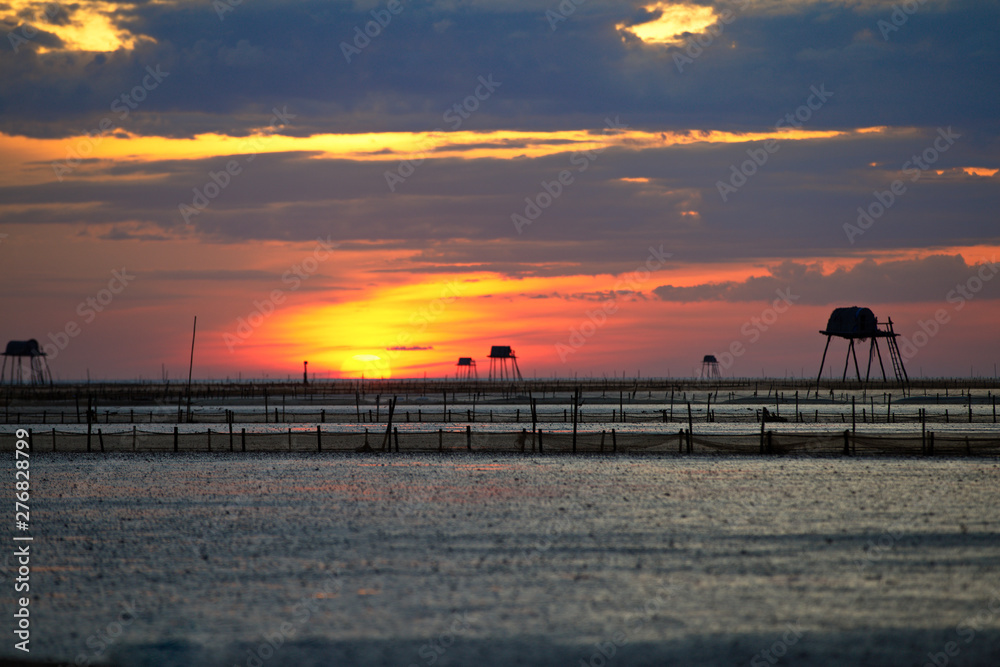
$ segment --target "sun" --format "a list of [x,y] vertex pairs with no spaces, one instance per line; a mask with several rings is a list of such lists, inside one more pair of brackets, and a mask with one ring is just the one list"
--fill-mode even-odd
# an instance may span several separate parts
[[390,360],[376,354],[356,354],[346,359],[341,365],[340,370],[341,377],[347,379],[359,379],[363,377],[369,379],[391,379],[391,367]]
[[707,6],[658,2],[645,8],[649,13],[658,14],[657,18],[645,23],[628,26],[624,24],[615,25],[617,30],[630,32],[646,44],[682,45],[684,41],[681,37],[686,33],[701,33],[717,19],[714,8]]

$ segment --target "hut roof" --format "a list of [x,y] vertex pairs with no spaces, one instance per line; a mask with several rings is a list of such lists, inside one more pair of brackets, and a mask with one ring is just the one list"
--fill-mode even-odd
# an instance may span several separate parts
[[852,338],[878,336],[877,318],[869,308],[853,306],[851,307],[842,307],[834,309],[830,316],[825,330],[820,332],[825,335],[831,335]]
[[4,354],[4,356],[28,356],[32,357],[41,356],[46,356],[45,352],[42,351],[36,339],[31,339],[24,341],[8,341]]

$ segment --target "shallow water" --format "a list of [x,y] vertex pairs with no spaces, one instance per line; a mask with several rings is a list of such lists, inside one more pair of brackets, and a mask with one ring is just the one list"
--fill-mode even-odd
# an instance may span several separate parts
[[[992,665],[1000,651],[1000,463],[991,459],[761,459],[692,457],[683,459],[462,456],[194,455],[33,455],[32,656],[87,664],[112,658],[117,664],[278,665],[384,664],[389,665],[530,664],[772,664],[771,659],[787,664],[921,664],[956,642],[949,664]],[[14,654],[9,641],[0,654]]]

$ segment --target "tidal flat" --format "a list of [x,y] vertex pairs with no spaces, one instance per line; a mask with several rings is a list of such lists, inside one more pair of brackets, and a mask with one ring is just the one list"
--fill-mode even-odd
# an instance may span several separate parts
[[[74,664],[261,665],[625,665],[916,664],[993,665],[1000,648],[1000,461],[990,458],[818,458],[447,455],[210,454],[39,454],[32,456],[31,658]],[[4,604],[13,609],[14,558],[6,557]],[[0,655],[18,656],[9,640]]]

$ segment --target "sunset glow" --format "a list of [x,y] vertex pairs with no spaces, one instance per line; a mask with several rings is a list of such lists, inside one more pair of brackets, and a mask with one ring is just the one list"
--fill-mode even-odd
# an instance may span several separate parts
[[688,33],[699,33],[716,21],[717,16],[714,10],[711,6],[661,3],[644,7],[647,11],[658,16],[654,20],[640,24],[628,26],[619,23],[616,27],[619,31],[626,30],[645,42],[666,45],[683,43],[683,34]]
[[[753,340],[725,371],[731,375],[802,373],[817,363],[814,338],[834,307],[864,304],[909,336],[942,310],[952,320],[919,353],[925,373],[992,373],[996,346],[988,340],[1000,282],[992,280],[1000,158],[979,106],[994,86],[989,49],[997,8],[976,3],[923,5],[904,25],[893,24],[891,3],[762,2],[707,4],[656,1],[556,3],[554,9],[511,2],[421,6],[330,2],[322,10],[274,2],[49,3],[16,0],[0,9],[9,47],[0,54],[4,107],[0,138],[0,243],[7,279],[8,340],[38,339],[57,378],[185,376],[194,316],[198,318],[194,376],[291,378],[307,371],[321,378],[454,376],[458,357],[473,357],[487,373],[490,345],[511,345],[526,376],[690,373],[691,360]],[[792,307],[764,331],[752,323],[783,297]],[[940,52],[965,64],[943,76]],[[788,39],[788,25],[801,27],[803,38]]]
[[68,19],[61,19],[57,12],[60,6],[56,3],[28,0],[12,0],[9,4],[11,11],[22,17],[34,17],[28,23],[35,28],[52,34],[62,41],[62,45],[57,47],[39,46],[38,53],[61,52],[110,52],[120,49],[133,49],[139,41],[155,42],[151,38],[141,35],[134,35],[116,25],[112,15],[117,7],[116,3],[99,0],[88,0],[72,3]]

